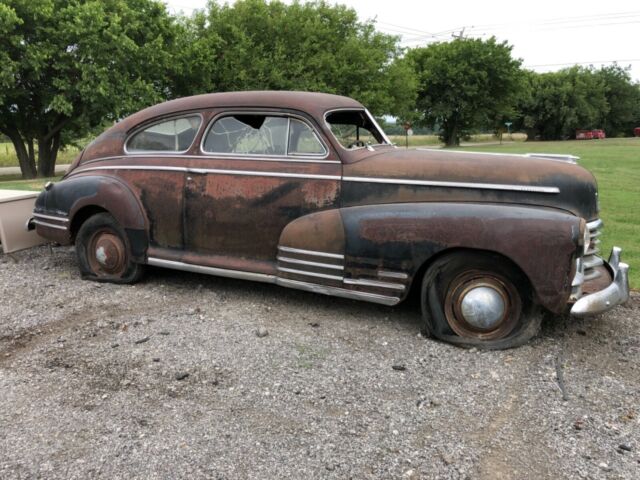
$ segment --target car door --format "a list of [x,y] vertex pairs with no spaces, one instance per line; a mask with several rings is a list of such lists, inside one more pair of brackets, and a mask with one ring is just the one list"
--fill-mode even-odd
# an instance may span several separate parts
[[296,114],[262,111],[238,111],[221,113],[214,117],[202,139],[200,158],[192,158],[186,181],[184,232],[186,249],[184,262],[253,272],[274,273],[279,237],[284,227],[294,219],[315,211],[338,207],[342,168],[336,153],[318,133],[309,119]]
[[184,155],[193,144],[202,123],[202,115],[195,113],[189,113],[153,121],[132,133],[125,145],[126,165],[119,157],[108,161],[120,166],[117,176],[128,184],[142,204],[149,223],[149,254],[156,256],[179,256],[185,247],[182,226],[183,221],[185,180],[188,164],[188,157]]

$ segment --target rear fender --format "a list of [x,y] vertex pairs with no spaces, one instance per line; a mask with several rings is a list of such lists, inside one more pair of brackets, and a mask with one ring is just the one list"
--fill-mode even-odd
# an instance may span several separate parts
[[85,176],[79,175],[54,184],[47,190],[43,191],[36,201],[35,212],[39,213],[66,216],[69,221],[68,241],[63,243],[70,243],[74,241],[75,234],[80,226],[79,219],[85,220],[84,216],[88,209],[108,211],[124,229],[129,239],[133,260],[140,262],[144,261],[148,244],[148,222],[141,205],[135,196],[124,183],[114,177],[90,175]]

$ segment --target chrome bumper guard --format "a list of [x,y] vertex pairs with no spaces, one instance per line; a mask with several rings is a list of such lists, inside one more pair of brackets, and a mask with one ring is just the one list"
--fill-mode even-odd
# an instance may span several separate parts
[[577,317],[582,317],[599,314],[607,311],[618,305],[625,303],[629,297],[629,292],[628,275],[629,265],[620,261],[622,249],[619,247],[613,247],[608,261],[608,265],[613,274],[613,282],[603,289],[597,292],[583,296],[577,300],[571,309],[570,314]]

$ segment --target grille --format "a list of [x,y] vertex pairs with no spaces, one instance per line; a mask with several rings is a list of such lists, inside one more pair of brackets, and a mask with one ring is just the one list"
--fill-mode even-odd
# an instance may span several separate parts
[[582,259],[584,279],[586,281],[594,279],[600,276],[602,273],[595,268],[604,264],[603,260],[599,255],[600,236],[602,233],[603,221],[598,219],[591,222],[587,223],[587,229],[589,230],[590,242],[588,250]]

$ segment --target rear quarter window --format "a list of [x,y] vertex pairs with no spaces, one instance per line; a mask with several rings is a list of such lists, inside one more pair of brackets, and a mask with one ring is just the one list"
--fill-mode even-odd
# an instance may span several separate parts
[[188,150],[193,142],[200,127],[202,120],[199,115],[190,115],[188,116],[178,117],[156,123],[134,133],[128,140],[126,144],[126,151],[130,153],[153,152],[183,152]]

